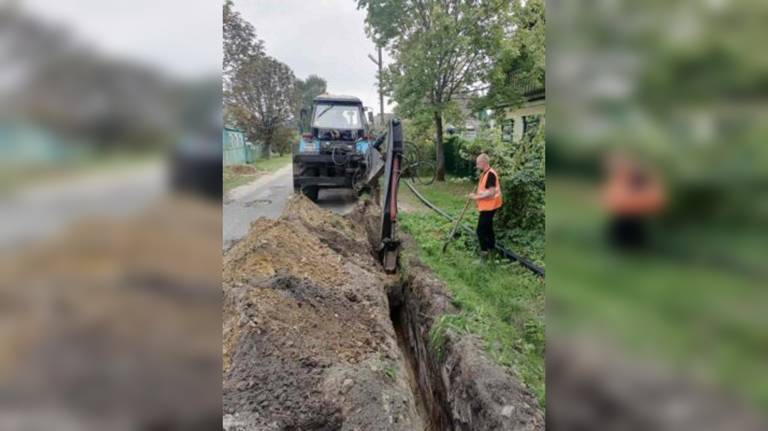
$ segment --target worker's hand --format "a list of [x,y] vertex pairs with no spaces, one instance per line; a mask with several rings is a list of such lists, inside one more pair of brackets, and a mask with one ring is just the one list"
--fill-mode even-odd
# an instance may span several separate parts
[[477,199],[477,195],[473,192],[470,193],[466,196],[470,199],[476,200]]

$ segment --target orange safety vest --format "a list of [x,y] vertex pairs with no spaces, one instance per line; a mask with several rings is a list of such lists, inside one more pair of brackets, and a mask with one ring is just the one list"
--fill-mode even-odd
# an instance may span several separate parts
[[502,206],[502,199],[500,183],[501,183],[499,175],[497,174],[495,170],[489,168],[486,172],[481,175],[477,189],[478,194],[486,191],[485,183],[489,172],[492,172],[496,177],[496,183],[494,195],[490,197],[476,200],[478,211],[489,211],[497,209]]

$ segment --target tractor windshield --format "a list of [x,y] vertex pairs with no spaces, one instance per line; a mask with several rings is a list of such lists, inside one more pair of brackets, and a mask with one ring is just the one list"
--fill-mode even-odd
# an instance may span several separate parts
[[314,116],[312,126],[316,128],[331,129],[362,129],[362,125],[359,106],[351,105],[317,104],[314,111]]

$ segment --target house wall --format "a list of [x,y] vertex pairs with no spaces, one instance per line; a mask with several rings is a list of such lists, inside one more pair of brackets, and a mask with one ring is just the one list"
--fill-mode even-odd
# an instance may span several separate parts
[[542,126],[545,121],[545,117],[546,105],[545,100],[539,100],[541,101],[529,102],[516,109],[511,109],[506,112],[505,118],[514,120],[513,135],[513,142],[518,142],[523,137],[524,131],[524,124],[523,117],[528,116],[537,115],[541,116],[540,122]]

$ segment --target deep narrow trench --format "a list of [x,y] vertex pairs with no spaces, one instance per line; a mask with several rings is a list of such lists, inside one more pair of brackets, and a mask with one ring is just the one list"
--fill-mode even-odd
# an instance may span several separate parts
[[[390,297],[390,316],[396,335],[398,346],[405,360],[405,371],[407,380],[416,405],[417,412],[424,424],[424,431],[442,431],[440,416],[441,408],[435,405],[435,396],[427,396],[425,392],[426,388],[419,383],[430,377],[422,375],[422,370],[427,370],[431,367],[419,363],[420,359],[414,351],[414,347],[423,344],[411,339],[419,333],[411,328],[412,322],[408,315],[408,308],[406,302],[409,295],[401,293],[398,297]],[[405,291],[406,287],[401,285],[401,292]]]

